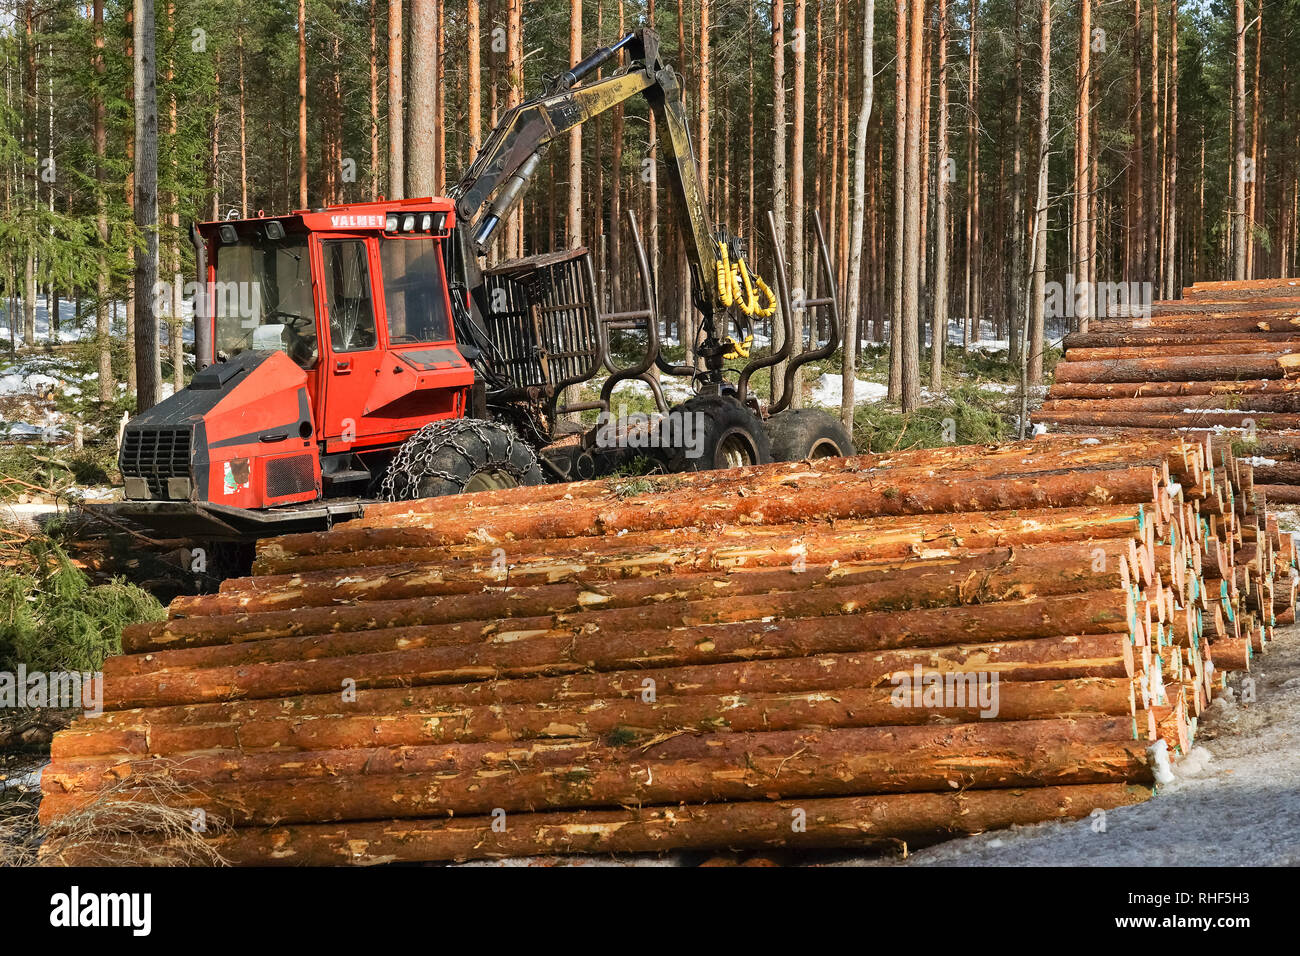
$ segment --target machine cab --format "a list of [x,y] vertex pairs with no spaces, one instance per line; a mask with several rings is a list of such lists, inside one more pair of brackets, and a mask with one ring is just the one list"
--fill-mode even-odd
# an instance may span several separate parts
[[[305,374],[315,438],[324,454],[345,456],[396,445],[429,421],[464,416],[474,373],[456,346],[443,249],[455,221],[451,200],[420,199],[336,206],[278,217],[207,223],[199,227],[205,253],[214,361],[226,363],[247,352],[282,352]],[[328,482],[330,459],[322,460]]]

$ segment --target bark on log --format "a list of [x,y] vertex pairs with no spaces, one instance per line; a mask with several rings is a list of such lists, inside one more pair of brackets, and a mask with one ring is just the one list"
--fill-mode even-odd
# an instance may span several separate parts
[[[569,567],[562,584],[549,581],[561,568],[553,563],[540,573],[452,570],[436,563],[381,568],[367,573],[307,575],[266,588],[174,599],[168,610],[168,618],[191,618],[337,605],[344,601],[371,602],[462,595],[466,607],[483,598],[499,604],[504,593],[514,614],[537,613],[566,606],[585,607],[600,599],[603,608],[676,598],[709,597],[724,600],[733,595],[813,588],[830,584],[858,585],[877,596],[863,600],[890,606],[890,594],[905,607],[1006,599],[1089,589],[1128,586],[1127,556],[1135,551],[1132,539],[974,551],[952,556],[833,564],[809,561],[806,554],[788,556],[785,570],[744,568],[690,573],[678,566],[670,577],[625,580],[626,560]],[[632,566],[639,571],[642,559],[637,555]]]
[[728,609],[705,606],[669,617],[659,608],[651,630],[637,630],[627,621],[596,621],[593,615],[574,615],[559,626],[544,620],[525,619],[488,633],[459,624],[432,628],[407,628],[386,632],[398,646],[411,647],[416,637],[462,643],[313,660],[166,670],[139,675],[114,674],[106,661],[105,706],[114,709],[252,697],[279,697],[340,689],[442,683],[626,668],[804,656],[825,653],[952,645],[976,633],[989,640],[1022,639],[1051,634],[1129,633],[1136,618],[1136,602],[1131,590],[1114,590],[987,605],[902,611],[852,613],[853,607],[823,608],[827,617],[747,621],[704,627],[711,619],[741,613],[734,603]]
[[[1144,801],[1152,795],[1149,787],[1120,784],[1090,785],[802,800],[753,802],[521,815],[509,818],[503,830],[494,817],[406,820],[290,826],[236,830],[210,841],[215,851],[234,865],[368,865],[397,862],[428,862],[579,853],[650,853],[691,849],[816,849],[906,844],[919,845],[947,836],[1057,819],[1080,819],[1099,809],[1107,810]],[[95,861],[77,858],[75,847],[59,861],[71,865]],[[791,826],[797,815],[804,826]]]
[[1295,368],[1300,367],[1300,355],[1279,354],[1275,355],[1209,356],[1172,356],[1100,362],[1061,362],[1054,373],[1058,382],[1143,382],[1148,381],[1231,380],[1244,378],[1279,379],[1293,376]]
[[[695,548],[683,545],[681,533],[672,530],[577,538],[562,541],[512,541],[506,558],[511,566],[527,561],[596,560],[605,554],[634,555],[660,550],[668,562],[689,561],[711,567],[788,565],[792,557],[802,554],[808,562],[859,561],[1022,544],[1142,535],[1149,515],[1141,506],[1125,504],[1061,509],[1029,509],[1013,513],[981,511],[939,516],[932,515],[836,522],[833,531],[814,524],[774,525],[699,531],[690,536]],[[436,544],[437,532],[420,529],[364,529],[352,533],[346,525],[330,533],[337,537],[321,543],[322,551],[311,551],[315,536],[290,536],[262,540],[254,573],[263,576],[385,566],[401,562],[441,562],[454,566],[464,562],[475,568],[490,569],[497,544],[482,544],[451,547]]]
[[[56,746],[62,754],[74,754],[100,732],[145,734],[155,726],[254,721],[289,716],[308,717],[341,714],[391,714],[456,706],[542,702],[568,702],[642,695],[649,680],[657,694],[681,695],[734,692],[748,693],[835,689],[856,686],[875,686],[896,673],[911,673],[914,667],[957,673],[978,671],[997,672],[1003,681],[1065,680],[1086,677],[1134,677],[1133,645],[1124,633],[1032,638],[1028,640],[861,653],[827,654],[812,657],[576,674],[559,677],[360,690],[353,700],[342,701],[337,693],[283,699],[235,701],[104,712],[93,720],[79,720]],[[109,736],[104,745],[114,749],[126,738]]]
[[[874,748],[861,742],[880,728],[824,731],[800,736],[797,747],[773,742],[733,756],[672,760],[634,760],[616,765],[540,767],[507,774],[493,768],[450,777],[434,774],[403,774],[207,785],[201,790],[182,791],[168,800],[169,805],[203,809],[215,823],[246,826],[467,814],[567,808],[851,795],[1116,782],[1150,783],[1151,769],[1143,742],[1075,742],[1054,727],[1059,721],[945,727],[945,741],[916,751],[891,740]],[[95,792],[46,793],[38,814],[43,825],[57,828],[60,819],[94,802]],[[113,802],[157,799],[149,790],[106,791],[103,797]]]
[[547,707],[529,703],[417,710],[393,715],[336,715],[304,718],[295,716],[227,724],[153,725],[142,731],[114,730],[72,735],[60,746],[77,748],[77,755],[105,752],[165,755],[213,750],[329,751],[357,747],[421,747],[457,743],[500,743],[546,739],[602,739],[626,746],[669,733],[761,732],[820,728],[909,726],[915,724],[964,724],[983,720],[1026,721],[1065,717],[1110,716],[1133,717],[1134,693],[1131,678],[1091,678],[1062,681],[981,683],[979,673],[946,676],[932,671],[921,683],[782,694],[743,694],[659,696],[650,702],[639,698],[605,699]]

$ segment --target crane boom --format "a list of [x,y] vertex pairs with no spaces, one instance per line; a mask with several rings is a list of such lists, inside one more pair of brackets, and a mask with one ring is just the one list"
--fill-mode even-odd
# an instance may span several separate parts
[[[693,302],[703,317],[704,340],[697,348],[708,366],[718,365],[731,346],[715,328],[715,317],[728,309],[715,277],[720,263],[739,256],[738,248],[725,261],[720,252],[720,238],[710,226],[689,129],[680,75],[660,58],[658,36],[647,27],[629,34],[612,46],[600,48],[558,78],[549,92],[509,109],[489,135],[476,159],[450,193],[477,255],[484,255],[499,224],[507,217],[537,169],[543,148],[579,125],[641,94],[654,110],[663,145],[668,187],[676,199],[677,218],[685,236]],[[625,49],[629,55],[629,66],[608,77],[585,83],[580,82]],[[738,319],[748,334],[748,323]]]

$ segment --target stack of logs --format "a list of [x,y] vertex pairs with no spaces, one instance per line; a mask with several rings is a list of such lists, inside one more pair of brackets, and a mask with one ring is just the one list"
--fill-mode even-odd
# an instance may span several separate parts
[[1045,404],[1034,418],[1055,433],[1153,433],[1174,431],[1234,448],[1253,462],[1255,489],[1274,504],[1300,504],[1300,280],[1266,280],[1202,283],[1185,290],[1183,300],[1154,303],[1149,315],[1093,320],[1087,332],[1069,335]]
[[108,802],[158,799],[205,812],[212,847],[232,863],[327,864],[720,848],[896,848],[968,832],[1090,813],[1148,798],[1158,767],[1152,748],[1187,751],[1210,697],[1270,642],[1277,613],[1293,614],[1292,544],[1252,502],[1249,468],[1200,442],[1056,437],[996,447],[956,447],[683,475],[625,478],[381,505],[334,531],[262,541],[253,578],[227,581],[218,594],[174,600],[165,621],[128,628],[124,655],[106,662],[106,712],[58,735],[43,781],[42,821],[54,830]]

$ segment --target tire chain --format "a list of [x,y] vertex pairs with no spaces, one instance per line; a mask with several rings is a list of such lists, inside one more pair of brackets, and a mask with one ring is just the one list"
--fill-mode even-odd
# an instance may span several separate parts
[[[518,439],[515,429],[506,424],[491,423],[473,419],[456,419],[428,423],[405,441],[387,467],[378,487],[378,497],[387,501],[412,500],[418,498],[420,483],[427,478],[439,478],[454,483],[460,483],[463,477],[434,467],[433,460],[442,449],[450,447],[473,468],[478,468],[479,460],[461,443],[468,434],[477,437],[490,457],[492,444],[485,428],[499,429],[508,438],[504,458],[487,458],[487,469],[505,472],[513,477],[521,484],[525,483],[528,472],[537,467],[537,457],[532,448]],[[529,464],[522,470],[510,460],[517,445],[527,452]]]

